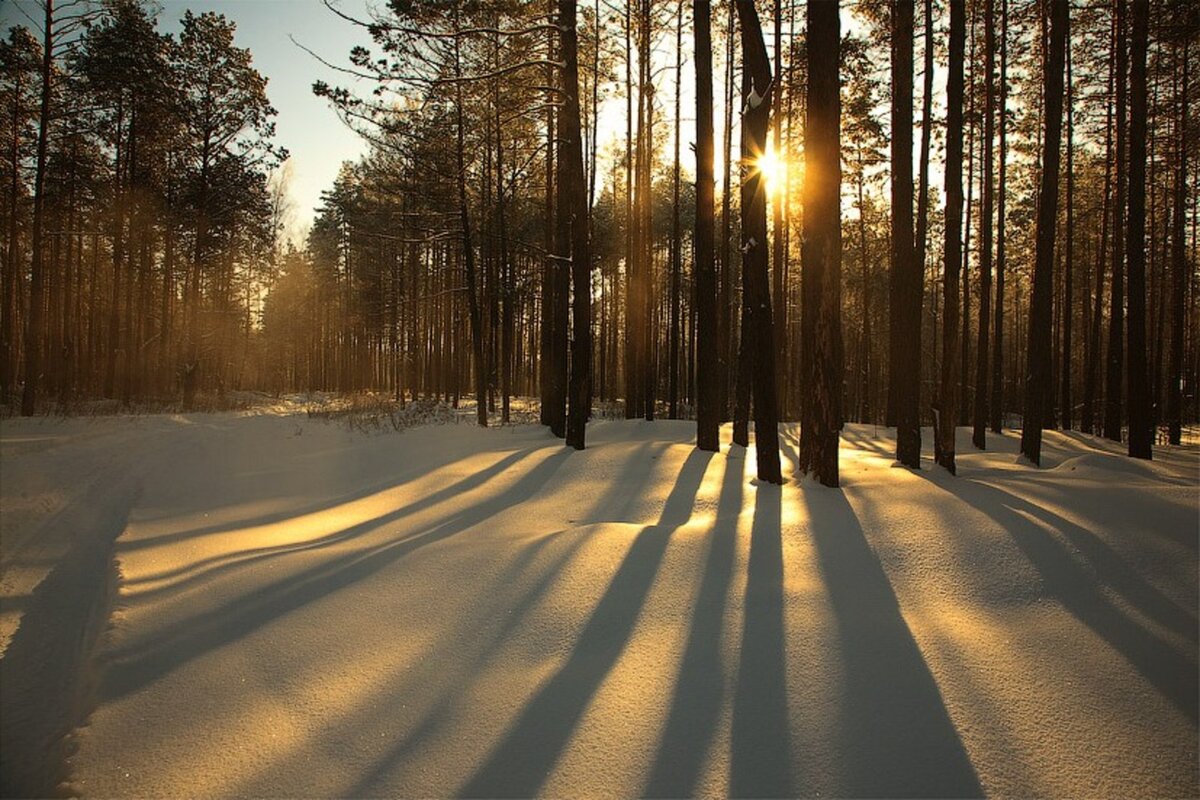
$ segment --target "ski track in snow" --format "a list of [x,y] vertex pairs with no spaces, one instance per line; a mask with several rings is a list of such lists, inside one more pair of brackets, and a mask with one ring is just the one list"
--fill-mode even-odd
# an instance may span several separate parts
[[[457,424],[372,434],[278,410],[268,413],[4,421],[0,427],[0,647],[24,652],[22,619],[37,620],[56,565],[114,525],[121,578],[109,629],[96,649],[93,712],[74,737],[70,789],[85,796],[959,796],[979,795],[1196,796],[1198,786],[1198,448],[1159,448],[1152,463],[1129,461],[1114,443],[1047,431],[1041,470],[1017,464],[1017,435],[988,436],[988,453],[976,452],[960,428],[957,478],[924,461],[919,474],[894,466],[889,430],[851,424],[843,434],[841,491],[797,480],[781,488],[757,484],[744,450],[695,451],[693,422],[594,422],[585,452],[570,451],[536,425],[484,430]],[[9,680],[4,700],[36,716],[43,698],[15,697]],[[794,464],[798,432],[782,427],[783,456]]]

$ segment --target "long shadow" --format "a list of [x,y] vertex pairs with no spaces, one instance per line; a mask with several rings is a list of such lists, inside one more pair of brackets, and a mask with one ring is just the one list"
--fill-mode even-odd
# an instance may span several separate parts
[[[659,464],[658,459],[668,446],[660,443],[642,442],[624,461],[620,468],[620,472],[606,481],[607,487],[600,501],[594,504],[592,510],[580,520],[580,524],[607,522],[621,522],[629,520],[646,487],[650,484],[650,478],[654,468]],[[638,491],[629,491],[630,486],[636,486]]]
[[107,621],[116,580],[116,570],[112,558],[113,541],[121,534],[140,493],[140,482],[128,478],[113,487],[94,485],[83,501],[95,514],[84,530],[77,531],[71,548],[32,592],[24,614],[0,662],[0,797],[55,797],[58,784],[67,778],[68,734],[89,713],[92,702],[92,651]]
[[[563,549],[543,571],[537,581],[509,606],[502,622],[479,632],[478,636],[482,641],[475,656],[462,674],[447,682],[419,721],[367,771],[362,774],[355,784],[340,794],[346,797],[367,797],[396,764],[419,749],[449,721],[449,713],[476,676],[480,667],[524,620],[558,578],[560,573],[587,540],[588,536],[581,535]],[[361,720],[356,720],[350,733],[361,733]],[[513,568],[507,571],[514,581],[521,570]],[[538,548],[547,541],[547,537],[539,540]],[[506,585],[503,577],[497,585]]]
[[703,574],[696,597],[691,626],[664,732],[643,795],[651,797],[691,797],[708,757],[725,693],[720,644],[736,550],[737,519],[742,506],[743,484],[743,460],[727,460]]
[[[1063,519],[1003,491],[976,481],[961,481],[953,493],[995,521],[1004,530],[1041,575],[1047,593],[1055,597],[1075,617],[1114,648],[1131,666],[1195,726],[1200,715],[1200,665],[1197,661],[1195,619],[1148,585],[1101,541]],[[1185,650],[1172,645],[1115,605],[1103,592],[1104,585],[1116,591],[1140,611],[1159,624],[1182,635],[1193,647]],[[1090,562],[1092,569],[1086,569],[1061,542],[1017,511],[1034,516],[1064,534]]]
[[[104,700],[122,697],[155,681],[190,660],[248,635],[269,622],[369,576],[415,550],[462,532],[529,498],[551,478],[572,451],[563,449],[546,458],[498,497],[490,498],[451,517],[437,526],[367,551],[349,554],[269,584],[247,596],[240,596],[200,614],[174,624],[157,636],[150,647],[137,651],[116,651],[109,656],[101,693]],[[356,535],[391,522],[390,514],[347,528],[349,535]]]
[[841,491],[805,486],[801,493],[809,510],[818,563],[836,619],[844,677],[836,752],[842,768],[833,794],[850,797],[981,797],[983,790],[923,656],[906,623],[886,573],[866,539],[858,519]]
[[757,488],[751,534],[740,658],[733,706],[731,741],[730,794],[735,797],[788,797],[794,794],[790,773],[791,748],[787,709],[782,543],[781,530],[781,488],[763,484]]
[[[568,660],[526,705],[503,739],[459,791],[459,797],[533,797],[545,783],[594,694],[623,652],[658,571],[674,528],[656,525],[644,527],[635,538],[617,571],[585,625]],[[693,504],[711,454],[694,451],[685,462],[664,507],[662,519],[674,519]]]
[[1193,642],[1200,641],[1197,616],[1176,603],[1138,574],[1115,549],[1092,532],[1043,507],[1038,506],[996,486],[978,480],[968,480],[970,486],[982,487],[996,493],[996,498],[1002,507],[1022,511],[1058,530],[1090,565],[1099,581],[1122,596],[1142,613],[1160,625]]
[[[439,469],[454,461],[447,461],[431,468],[427,464],[419,469],[408,470],[400,474],[337,497],[308,504],[300,508],[266,514],[236,521],[216,524],[142,538],[121,544],[122,551],[138,550],[209,535],[232,532],[240,529],[278,523],[356,501],[387,490],[396,488]],[[477,487],[493,475],[498,474],[522,459],[535,452],[540,448],[526,448],[509,454],[491,466],[467,476],[424,497],[419,501],[409,506],[409,513],[414,513],[463,492]],[[151,576],[148,580],[156,580],[171,575],[164,572],[162,575]]]
[[[189,573],[186,577],[159,588],[134,592],[134,596],[140,601],[166,593],[179,591],[213,574],[248,565],[267,559],[325,547],[346,541],[373,529],[382,521],[393,522],[427,509],[440,502],[454,497],[458,493],[479,487],[492,478],[511,468],[535,451],[527,450],[513,453],[498,462],[447,487],[371,520],[306,541],[244,549],[229,553],[197,560],[175,569],[149,575],[124,582],[128,587]],[[339,502],[304,513],[311,513],[336,508]],[[295,518],[289,515],[283,519]]]

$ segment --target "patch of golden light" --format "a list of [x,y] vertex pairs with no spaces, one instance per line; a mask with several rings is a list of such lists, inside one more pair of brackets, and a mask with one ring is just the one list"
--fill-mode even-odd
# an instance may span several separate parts
[[775,152],[773,147],[769,145],[765,153],[757,159],[756,165],[765,180],[768,196],[774,198],[784,191],[788,167],[786,159],[783,155]]

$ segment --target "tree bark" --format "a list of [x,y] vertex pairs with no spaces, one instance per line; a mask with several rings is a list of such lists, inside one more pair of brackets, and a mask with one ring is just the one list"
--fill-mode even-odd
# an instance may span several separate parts
[[1073,293],[1074,243],[1075,234],[1074,223],[1074,97],[1070,31],[1068,31],[1066,47],[1066,203],[1066,239],[1064,259],[1062,318],[1062,343],[1060,373],[1060,409],[1062,430],[1071,430],[1073,417],[1072,384],[1072,326],[1074,311]]
[[681,238],[680,197],[681,80],[682,72],[682,25],[684,4],[680,2],[677,9],[676,32],[675,107],[674,153],[672,179],[672,234],[670,256],[668,390],[668,419],[679,419],[679,379],[681,279],[682,244]]
[[984,69],[984,132],[982,148],[982,168],[983,178],[980,229],[980,297],[973,418],[973,445],[980,450],[986,449],[986,429],[988,424],[989,380],[989,333],[992,322],[991,307],[994,180],[993,153],[995,118],[995,25],[994,0],[985,0],[984,17],[985,40]]
[[1129,434],[1128,452],[1131,457],[1151,459],[1154,429],[1150,383],[1148,377],[1146,329],[1146,243],[1147,87],[1146,65],[1148,44],[1149,0],[1132,0],[1132,22],[1130,88],[1129,157],[1129,216],[1127,228],[1128,278],[1128,349],[1127,353]]
[[999,133],[999,168],[996,225],[995,296],[990,413],[990,425],[993,433],[1001,433],[1003,425],[1004,387],[1004,337],[1006,249],[1006,189],[1007,167],[1008,25],[1008,0],[1001,0],[1000,43],[1000,75],[998,119]]
[[1064,65],[1069,13],[1068,0],[1051,0],[1049,4],[1050,24],[1050,39],[1044,76],[1045,109],[1042,164],[1036,222],[1036,248],[1030,312],[1021,453],[1035,465],[1039,465],[1043,425],[1047,408],[1046,395],[1054,391],[1051,382],[1051,322],[1053,279],[1053,262],[1055,243],[1063,109]]
[[[457,79],[461,77],[459,42],[455,37],[455,62],[456,92],[455,101],[457,146],[456,150],[457,182],[463,254],[475,376],[476,414],[477,425],[487,428],[487,366],[484,355],[482,316],[477,291],[477,278],[472,228],[466,191],[465,158],[465,139],[462,85]],[[552,416],[551,424],[553,430],[555,420]]]
[[935,462],[955,474],[955,430],[958,417],[958,360],[957,356],[959,328],[959,273],[962,267],[962,248],[961,229],[963,194],[962,179],[963,141],[963,97],[964,93],[963,62],[965,46],[965,0],[950,0],[949,57],[947,99],[947,123],[945,177],[944,283],[943,342],[939,400],[935,407]]
[[806,108],[804,230],[802,249],[802,332],[800,372],[811,385],[802,393],[800,471],[815,476],[824,486],[839,486],[838,457],[839,436],[842,420],[843,349],[840,317],[841,249],[840,189],[841,169],[839,64],[840,56],[840,2],[808,3],[808,95]]
[[25,342],[25,378],[21,406],[21,416],[34,415],[40,379],[45,281],[43,262],[43,231],[45,212],[45,178],[47,167],[47,146],[49,130],[54,37],[53,0],[44,0],[42,78],[35,171],[34,204],[31,240],[32,259],[31,270],[31,288],[28,325]]
[[560,112],[559,194],[566,202],[560,201],[559,235],[567,237],[559,243],[559,253],[569,253],[574,293],[568,416],[566,423],[566,443],[578,450],[584,449],[586,425],[591,406],[591,258],[589,242],[586,186],[581,141],[576,14],[576,0],[559,0],[559,24],[562,32],[563,84],[563,99]]
[[746,311],[746,336],[751,376],[757,474],[759,480],[782,484],[779,449],[774,337],[768,276],[766,181],[759,164],[765,154],[772,102],[775,86],[758,16],[752,0],[738,0],[737,7],[742,34],[743,68],[749,76],[743,82],[741,141],[743,176],[741,193],[742,233],[743,304]]
[[895,0],[892,4],[892,139],[891,148],[892,170],[891,193],[891,307],[889,375],[897,427],[896,458],[900,463],[914,469],[920,469],[921,440],[919,406],[920,398],[920,362],[923,265],[914,252],[912,160],[913,94],[913,46],[914,0]]
[[1126,165],[1126,96],[1127,56],[1125,30],[1126,0],[1114,0],[1113,56],[1116,65],[1115,84],[1116,150],[1112,234],[1112,271],[1105,397],[1104,436],[1113,441],[1121,441],[1122,436],[1125,303],[1125,267],[1124,233],[1127,178]]
[[1178,97],[1177,152],[1172,240],[1171,333],[1171,344],[1168,381],[1166,418],[1170,444],[1177,445],[1181,444],[1182,424],[1182,405],[1183,357],[1186,308],[1186,289],[1190,276],[1187,268],[1186,251],[1187,182],[1188,149],[1187,124],[1189,67],[1188,56],[1188,41],[1185,37],[1178,46],[1181,50],[1182,74]]
[[719,385],[721,379],[718,337],[717,291],[714,258],[714,152],[711,32],[711,0],[694,0],[695,68],[696,72],[697,122],[696,160],[697,165],[695,239],[695,303],[697,311],[696,334],[697,448],[716,453],[719,449],[719,428],[722,412]]

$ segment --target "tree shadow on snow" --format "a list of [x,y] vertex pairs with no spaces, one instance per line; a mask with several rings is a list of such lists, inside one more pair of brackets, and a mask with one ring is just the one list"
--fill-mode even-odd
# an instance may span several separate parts
[[[1051,512],[996,487],[978,481],[968,480],[954,483],[953,494],[996,522],[1041,575],[1046,593],[1058,600],[1074,617],[1107,642],[1195,727],[1200,713],[1200,666],[1197,659],[1197,616],[1180,607],[1143,578],[1109,545],[1088,531]],[[1141,616],[1187,642],[1187,647],[1178,647],[1114,603],[1107,593],[1116,593]],[[1061,535],[1070,547],[1046,530],[1047,526]],[[921,475],[949,491],[937,478]]]
[[729,792],[733,797],[787,797],[795,794],[790,781],[790,760],[791,750],[787,711],[781,513],[781,487],[761,483],[757,488],[748,561],[742,637],[737,681],[733,703]]
[[[180,567],[123,581],[129,596],[139,602],[182,591],[205,579],[266,560],[312,550],[316,550],[347,541],[375,530],[380,525],[394,522],[454,499],[461,493],[481,487],[489,480],[505,472],[537,451],[532,448],[511,453],[490,466],[469,475],[445,487],[370,520],[316,537],[296,542],[247,548],[191,561]],[[272,518],[273,524],[302,516],[331,510],[358,499],[404,485],[402,481],[391,485],[383,485],[368,491],[345,497],[320,505]],[[171,579],[175,580],[153,589],[137,589],[141,584]],[[121,545],[121,552],[136,549],[141,540]],[[236,532],[240,527],[226,526],[223,532]],[[270,523],[256,522],[244,527]]]
[[841,768],[833,795],[852,797],[978,797],[984,791],[943,702],[940,691],[902,615],[896,595],[851,506],[841,491],[803,484],[800,494],[809,511],[818,565],[834,612],[843,673],[842,706],[837,722],[835,757]]
[[736,520],[742,508],[743,482],[743,459],[727,459],[710,542],[692,616],[692,620],[667,720],[650,775],[642,794],[651,797],[694,797],[697,782],[708,759],[725,694],[724,673],[721,655],[721,639],[726,613],[727,597],[736,556]]
[[532,797],[540,792],[593,696],[623,652],[656,577],[673,531],[687,520],[712,454],[695,450],[689,455],[665,504],[658,525],[647,526],[638,533],[584,627],[566,663],[530,699],[497,746],[457,793],[462,797]]
[[[572,451],[564,448],[545,458],[499,496],[489,498],[448,517],[433,526],[368,550],[352,552],[266,585],[247,596],[241,596],[167,627],[145,646],[109,654],[101,690],[103,701],[123,697],[157,680],[187,662],[241,638],[280,617],[369,576],[418,549],[470,529],[510,507],[523,503],[547,483]],[[333,534],[341,539],[351,538],[390,523],[411,512],[407,506]]]

